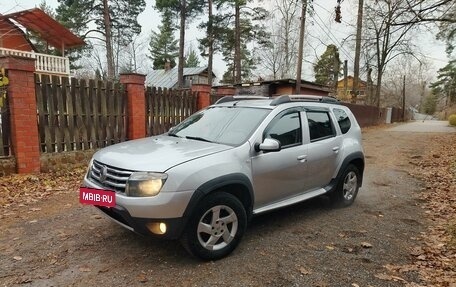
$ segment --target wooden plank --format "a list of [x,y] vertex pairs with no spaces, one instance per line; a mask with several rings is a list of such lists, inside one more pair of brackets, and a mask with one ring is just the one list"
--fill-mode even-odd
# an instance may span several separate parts
[[100,97],[100,111],[101,117],[100,128],[98,132],[100,133],[100,147],[104,147],[108,145],[107,136],[108,124],[108,120],[107,99],[107,94],[106,85],[104,81],[99,81],[98,85],[99,89]]
[[106,135],[107,141],[107,145],[111,145],[111,144],[115,143],[115,128],[116,124],[115,107],[115,92],[114,94],[112,90],[113,90],[112,83],[110,82],[105,82],[105,94],[107,101],[107,131]]
[[95,80],[91,79],[90,79],[88,83],[88,104],[89,118],[88,116],[89,122],[89,127],[90,133],[88,134],[90,141],[90,145],[91,149],[94,149],[98,147],[97,144],[97,134],[98,122],[97,115],[98,117],[97,106],[96,91]]
[[62,87],[60,82],[60,78],[57,76],[52,76],[52,83],[55,97],[56,117],[55,121],[56,133],[56,148],[57,152],[61,152],[65,150],[64,141],[65,141],[64,136],[64,130],[63,128],[64,124],[65,112],[63,102]]
[[114,109],[115,107],[114,114],[117,116],[115,117],[116,121],[114,123],[115,129],[115,133],[114,142],[117,143],[122,141],[122,132],[121,130],[123,126],[123,99],[119,89],[113,89],[113,93],[115,96],[115,102]]
[[76,145],[75,137],[76,131],[74,113],[74,97],[70,83],[68,77],[62,77],[62,87],[64,88],[63,93],[65,96],[65,102],[67,113],[67,124],[65,132],[65,136],[68,141],[66,142],[68,151],[72,151],[76,149],[75,145]]
[[88,88],[85,80],[81,78],[80,83],[80,92],[82,108],[82,114],[83,118],[84,126],[82,137],[83,143],[82,149],[84,150],[91,149],[90,134],[91,125],[90,120],[90,103],[87,90]]
[[40,78],[37,73],[36,75],[35,73],[35,90],[37,103],[38,121],[39,142],[40,146],[40,150],[41,152],[45,152],[46,151],[46,147],[45,142],[46,144],[45,128],[47,124],[45,114],[45,109],[44,104],[42,84]]
[[159,120],[160,116],[159,115],[160,111],[159,106],[160,101],[159,94],[159,90],[155,87],[152,88],[153,98],[153,104],[154,102],[153,111],[154,111],[153,118],[153,131],[152,135],[156,135],[158,134],[159,124]]
[[155,108],[157,112],[156,111],[156,116],[155,120],[156,120],[154,132],[154,135],[159,135],[162,129],[161,125],[162,125],[163,102],[163,92],[162,88],[159,87],[157,90],[156,97],[156,106]]
[[128,120],[128,115],[129,117],[127,105],[128,107],[128,97],[127,92],[124,86],[120,84],[121,89],[119,88],[121,92],[121,105],[120,109],[122,116],[122,122],[121,136],[120,141],[124,141],[128,140],[127,134]]
[[49,75],[41,75],[42,81],[43,95],[45,95],[46,120],[47,120],[45,132],[46,144],[46,152],[51,153],[55,152],[55,134],[54,115],[55,117],[54,108],[52,90],[52,88]]
[[146,87],[145,97],[146,109],[146,136],[150,136],[151,134],[151,128],[152,116],[153,112],[152,112],[151,93],[151,87]]
[[78,80],[74,78],[71,78],[71,96],[74,103],[74,107],[75,115],[74,117],[75,121],[75,130],[74,128],[75,134],[75,150],[83,150],[83,137],[85,133],[85,124],[83,118],[83,111],[82,107],[83,103],[82,99],[81,94],[80,84]]

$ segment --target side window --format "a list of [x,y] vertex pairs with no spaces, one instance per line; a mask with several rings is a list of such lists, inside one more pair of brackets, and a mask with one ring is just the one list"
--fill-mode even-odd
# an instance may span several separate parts
[[351,126],[351,123],[349,118],[347,114],[344,110],[335,108],[333,111],[342,132],[344,134],[348,132]]
[[264,138],[272,138],[278,140],[281,144],[282,147],[297,145],[302,143],[302,133],[301,122],[299,112],[295,111],[279,115],[274,119],[266,129],[264,133]]
[[310,140],[313,141],[326,138],[335,136],[335,130],[332,124],[329,113],[325,111],[306,111],[309,127],[310,136]]

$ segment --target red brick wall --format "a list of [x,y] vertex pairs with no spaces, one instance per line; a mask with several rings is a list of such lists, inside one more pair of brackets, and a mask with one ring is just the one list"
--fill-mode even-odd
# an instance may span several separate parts
[[126,85],[127,94],[128,118],[128,128],[127,132],[129,140],[143,138],[146,136],[146,116],[145,85],[145,75],[139,74],[120,74],[120,82]]
[[207,107],[211,104],[210,99],[211,85],[205,84],[193,84],[191,88],[193,92],[198,92],[197,106],[198,110],[200,110]]
[[40,172],[40,165],[39,140],[36,114],[37,110],[34,79],[35,59],[7,56],[9,57],[0,57],[0,66],[7,69],[9,82],[7,95],[9,99],[11,130],[11,141],[13,152],[16,158],[17,173],[31,173]]

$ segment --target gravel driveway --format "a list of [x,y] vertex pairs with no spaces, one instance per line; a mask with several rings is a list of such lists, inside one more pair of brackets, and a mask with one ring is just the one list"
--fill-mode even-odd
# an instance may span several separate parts
[[144,238],[123,229],[102,216],[92,207],[79,205],[76,190],[56,194],[36,203],[1,210],[0,251],[0,286],[244,286],[404,286],[405,282],[419,282],[418,273],[411,271],[396,277],[392,271],[396,266],[411,264],[410,249],[418,243],[417,239],[426,226],[420,201],[417,196],[421,189],[420,183],[410,176],[411,165],[409,159],[435,145],[430,134],[393,132],[378,127],[363,132],[366,155],[366,170],[364,184],[354,205],[344,209],[333,209],[326,198],[320,198],[254,218],[240,246],[227,258],[214,262],[202,262],[189,256],[178,242],[157,240]]

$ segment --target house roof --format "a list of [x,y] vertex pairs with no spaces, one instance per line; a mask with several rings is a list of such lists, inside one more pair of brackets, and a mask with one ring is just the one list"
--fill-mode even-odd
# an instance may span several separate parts
[[[178,80],[178,70],[177,66],[167,71],[165,69],[155,70],[148,74],[147,80],[147,84],[157,87],[168,88],[172,88],[177,84]],[[192,68],[184,68],[183,72],[184,76],[198,75],[204,72],[207,72],[207,67],[196,67]]]
[[13,20],[25,27],[25,28],[33,31],[52,46],[60,50],[63,48],[74,48],[84,46],[85,42],[61,24],[45,13],[45,12],[38,8],[32,8],[34,9],[25,10],[0,16],[0,19],[6,19]]

